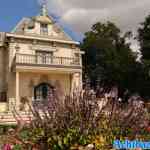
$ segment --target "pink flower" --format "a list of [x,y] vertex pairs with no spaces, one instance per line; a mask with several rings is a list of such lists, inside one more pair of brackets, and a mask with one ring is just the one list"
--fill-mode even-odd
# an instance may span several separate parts
[[2,150],[12,150],[11,147],[11,145],[9,144],[5,144]]
[[150,132],[150,126],[148,126],[147,129],[148,132]]

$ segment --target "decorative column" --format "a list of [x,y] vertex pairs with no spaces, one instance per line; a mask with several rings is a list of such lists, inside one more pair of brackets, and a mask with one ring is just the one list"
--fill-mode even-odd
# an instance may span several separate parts
[[83,81],[82,83],[83,79],[82,72],[78,73],[80,74],[79,81],[79,87],[81,91],[83,88]]
[[16,108],[18,111],[20,103],[19,88],[19,72],[17,70],[16,75]]
[[79,73],[73,73],[72,76],[72,92],[78,90],[76,91],[81,91],[82,89],[82,73],[78,72]]

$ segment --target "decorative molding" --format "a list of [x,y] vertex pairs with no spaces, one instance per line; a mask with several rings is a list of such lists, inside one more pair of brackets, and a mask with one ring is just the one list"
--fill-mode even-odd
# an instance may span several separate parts
[[64,69],[64,70],[68,68],[69,69],[82,69],[82,66],[80,65],[72,65],[68,66],[62,65],[47,65],[43,64],[45,65],[39,64],[32,64],[20,63],[16,63],[16,66],[20,66],[31,67],[29,66],[34,67],[38,67],[40,70],[40,67],[44,68],[48,67],[49,69],[48,70],[52,69],[53,68],[59,68]]
[[36,45],[37,44],[37,40],[33,40],[33,45]]
[[56,42],[52,42],[52,46],[54,47],[58,47],[57,46]]
[[22,39],[14,38],[10,38],[10,42],[13,43],[27,44],[33,44],[33,40],[32,40],[28,39],[30,40],[26,39]]
[[82,54],[82,55],[86,53],[83,51],[77,50],[72,51],[76,54]]
[[19,53],[20,48],[19,44],[16,44],[15,48],[17,53],[18,51]]
[[72,49],[76,49],[76,45],[74,44],[72,44],[71,47]]
[[15,41],[16,40],[12,37],[11,39],[10,37],[10,42],[14,43]]
[[57,51],[56,47],[49,46],[45,45],[33,45],[29,47],[33,50],[49,51],[53,51],[53,52]]
[[56,38],[51,38],[51,36],[47,37],[43,37],[35,35],[36,36],[31,35],[33,36],[29,35],[31,36],[27,35],[23,35],[10,33],[7,33],[6,36],[11,38],[11,37],[23,39],[32,40],[36,39],[36,40],[48,42],[54,42],[52,41],[59,43],[70,44],[74,44],[79,45],[80,43],[72,40],[64,39],[60,39],[58,38],[54,39]]

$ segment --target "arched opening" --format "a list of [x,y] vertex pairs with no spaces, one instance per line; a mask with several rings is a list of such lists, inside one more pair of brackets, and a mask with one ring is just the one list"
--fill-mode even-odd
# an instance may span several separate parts
[[48,99],[48,97],[49,91],[54,89],[55,88],[48,83],[40,83],[40,84],[34,87],[34,100],[37,101],[43,101]]

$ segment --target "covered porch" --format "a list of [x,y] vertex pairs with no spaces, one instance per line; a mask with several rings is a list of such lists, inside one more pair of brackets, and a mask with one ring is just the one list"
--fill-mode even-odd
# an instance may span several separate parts
[[[35,71],[28,72],[24,70],[25,71],[17,71],[13,74],[15,74],[15,79],[13,82],[14,87],[11,87],[10,85],[10,90],[9,90],[11,94],[7,96],[9,96],[9,111],[11,111],[15,105],[15,108],[19,111],[25,111],[21,108],[23,104],[25,99],[28,99],[31,104],[33,104],[41,102],[48,98],[48,92],[53,91],[55,88],[59,93],[60,94],[65,95],[69,95],[74,88],[78,86],[79,88],[81,81],[81,73],[71,72],[61,72],[57,71],[53,72],[33,72]],[[11,92],[14,91],[14,93]],[[12,94],[13,96],[13,97],[11,96]]]
[[82,88],[82,72],[79,70],[68,70],[48,70],[50,71],[44,70],[38,70],[38,71],[33,68],[31,69],[22,69],[24,70],[17,68],[16,72],[12,72],[9,74],[9,78],[7,94],[7,101],[3,102],[0,103],[0,113],[9,113],[13,111],[14,107],[19,111],[24,111],[24,110],[20,108],[22,107],[22,103],[24,103],[25,98],[28,99],[31,104],[41,101],[44,99],[47,99],[48,93],[48,91],[55,89],[57,89],[58,92],[59,90],[59,94],[68,95],[76,88]]

